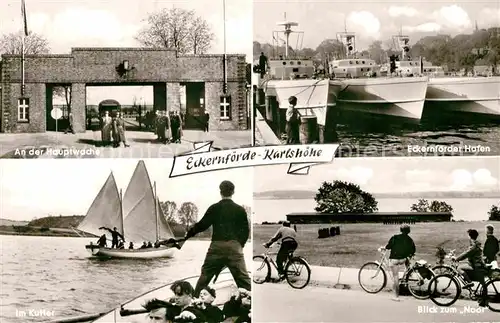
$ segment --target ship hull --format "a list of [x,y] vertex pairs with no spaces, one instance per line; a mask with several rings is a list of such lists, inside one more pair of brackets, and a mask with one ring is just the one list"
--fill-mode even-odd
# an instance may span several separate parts
[[170,258],[174,256],[176,248],[168,247],[151,248],[141,249],[120,249],[104,248],[93,245],[87,245],[86,248],[92,255],[96,257],[110,258],[133,259],[145,259],[166,258]]
[[441,78],[430,79],[425,102],[425,114],[434,115],[444,112],[450,112],[470,115],[472,114],[478,117],[496,118],[500,118],[500,77],[490,77],[486,78],[474,77],[445,77]]
[[[265,87],[265,96],[275,97],[278,104],[277,108],[284,111],[289,107],[288,99],[291,95],[297,97],[297,103],[296,108],[303,114],[311,114],[316,115],[318,124],[324,126],[326,121],[326,113],[328,108],[332,108],[336,106],[339,93],[345,87],[340,80],[332,80],[324,79],[320,80],[310,79],[300,79],[296,80],[272,80],[268,81]],[[273,108],[268,105],[266,108],[266,119],[272,121],[275,114],[272,110]]]
[[337,101],[338,109],[341,115],[348,116],[361,115],[365,117],[386,117],[390,119],[411,123],[419,123],[423,113],[428,81],[428,77],[411,77],[407,78],[377,78],[355,79],[347,79],[343,81],[346,86],[339,94]]

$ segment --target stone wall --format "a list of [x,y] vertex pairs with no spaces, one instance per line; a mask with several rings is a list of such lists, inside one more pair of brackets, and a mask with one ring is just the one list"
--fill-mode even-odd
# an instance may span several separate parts
[[[246,68],[245,55],[228,55],[227,76],[229,94],[232,98],[232,119],[228,121],[220,121],[219,102],[224,79],[223,66],[223,55],[195,55],[177,56],[176,51],[159,49],[115,48],[74,48],[71,55],[27,55],[25,61],[25,69],[26,97],[30,97],[30,124],[17,124],[17,100],[20,95],[21,71],[21,58],[16,55],[2,55],[1,77],[2,83],[2,113],[1,132],[44,132],[46,128],[46,108],[45,84],[72,84],[74,96],[72,100],[75,128],[76,132],[85,131],[85,106],[86,100],[85,85],[151,85],[166,84],[167,94],[165,105],[174,109],[179,109],[179,93],[178,88],[180,82],[205,82],[206,110],[211,114],[210,127],[214,130],[244,130],[249,129],[241,116],[246,114],[247,105],[245,96]],[[118,74],[117,67],[127,59],[132,70],[123,75]]]

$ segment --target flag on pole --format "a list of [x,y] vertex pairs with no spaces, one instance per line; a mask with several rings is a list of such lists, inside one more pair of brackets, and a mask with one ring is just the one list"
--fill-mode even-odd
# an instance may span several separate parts
[[25,0],[22,0],[22,8],[21,8],[23,20],[24,30],[24,35],[27,36],[28,36],[27,18],[25,4]]

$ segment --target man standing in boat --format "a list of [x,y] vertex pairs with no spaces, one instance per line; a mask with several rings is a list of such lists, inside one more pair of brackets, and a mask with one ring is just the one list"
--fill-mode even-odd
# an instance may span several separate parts
[[123,235],[118,232],[116,227],[112,228],[114,229],[112,230],[106,227],[101,227],[98,229],[101,229],[106,230],[110,232],[112,236],[112,244],[111,248],[118,248],[118,238],[121,238],[124,243],[125,241]]
[[238,287],[251,291],[251,281],[247,271],[243,252],[243,248],[248,240],[250,234],[250,230],[248,218],[245,209],[232,200],[235,188],[234,184],[229,181],[223,181],[219,186],[221,198],[220,201],[210,206],[201,220],[192,227],[186,234],[186,240],[206,230],[212,225],[212,241],[201,270],[201,274],[195,288],[194,296],[197,298],[201,290],[208,286],[209,282],[225,267],[229,269]]
[[287,140],[287,144],[299,144],[299,134],[300,120],[300,116],[296,108],[297,103],[297,99],[294,95],[288,98],[289,106],[286,112],[286,126]]

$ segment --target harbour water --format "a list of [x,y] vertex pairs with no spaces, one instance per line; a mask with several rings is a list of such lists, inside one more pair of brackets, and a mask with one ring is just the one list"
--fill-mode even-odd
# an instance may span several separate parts
[[[262,223],[263,221],[274,222],[286,219],[286,214],[300,212],[314,212],[317,203],[312,199],[260,199],[254,201],[254,214],[252,219],[254,223]],[[488,219],[487,213],[492,205],[499,205],[500,199],[488,198],[438,198],[453,206],[453,219],[456,221],[484,221]],[[409,212],[412,204],[416,203],[418,199],[400,198],[377,198],[378,204],[378,208],[380,212]]]
[[[483,124],[438,126],[429,124],[411,128],[407,127],[398,127],[372,122],[372,124],[342,125],[337,125],[337,135],[343,147],[340,153],[341,157],[395,157],[410,156],[414,157],[431,156],[491,156],[500,154],[500,124]],[[422,147],[429,149],[422,152]]]
[[[84,246],[89,242],[89,238],[74,238],[19,236],[0,236],[1,269],[0,308],[0,322],[7,323],[43,322],[55,319],[109,311],[124,302],[152,289],[182,278],[199,275],[210,241],[189,240],[173,259],[137,260],[101,260],[91,259]],[[247,264],[251,261],[251,245],[249,242],[244,250]]]

